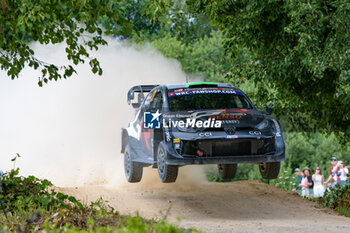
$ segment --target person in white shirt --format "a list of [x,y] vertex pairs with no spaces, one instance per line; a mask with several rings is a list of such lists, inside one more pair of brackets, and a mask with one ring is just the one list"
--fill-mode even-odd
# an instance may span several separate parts
[[338,177],[339,177],[339,181],[338,182],[340,186],[345,186],[347,182],[347,176],[349,172],[348,168],[345,165],[344,167],[344,163],[343,161],[339,161],[337,165],[333,168],[333,172],[336,172]]
[[315,172],[312,176],[312,179],[314,183],[314,187],[313,190],[314,194],[313,194],[315,198],[323,196],[325,191],[324,182],[324,177],[321,170],[319,166],[317,166],[315,170]]

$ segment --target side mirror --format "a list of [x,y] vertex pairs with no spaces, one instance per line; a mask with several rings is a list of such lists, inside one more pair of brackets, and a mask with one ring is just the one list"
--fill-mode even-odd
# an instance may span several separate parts
[[267,105],[266,108],[266,114],[269,115],[272,113],[272,109],[270,105]]

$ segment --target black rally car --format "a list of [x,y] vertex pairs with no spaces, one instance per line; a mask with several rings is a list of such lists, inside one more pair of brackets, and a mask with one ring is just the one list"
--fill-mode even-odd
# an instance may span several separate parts
[[151,166],[157,169],[162,182],[168,183],[176,181],[179,166],[194,164],[217,164],[220,176],[224,179],[232,179],[235,175],[238,163],[257,163],[262,177],[268,179],[273,179],[278,176],[280,168],[280,162],[285,159],[285,147],[281,127],[277,120],[268,116],[271,112],[271,108],[267,106],[266,111],[258,111],[246,95],[239,89],[231,84],[221,83],[203,83],[192,83],[165,85],[143,85],[131,87],[127,95],[128,101],[135,109],[135,118],[129,123],[128,127],[122,129],[122,144],[121,151],[124,155],[124,165],[126,178],[130,182],[140,182],[144,166]]

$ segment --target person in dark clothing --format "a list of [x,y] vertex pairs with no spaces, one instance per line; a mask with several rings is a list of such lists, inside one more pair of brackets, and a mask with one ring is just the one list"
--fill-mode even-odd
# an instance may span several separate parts
[[313,193],[313,184],[312,175],[309,173],[311,173],[309,168],[307,167],[306,166],[303,170],[304,173],[307,177],[309,188],[309,195],[311,195],[312,197]]

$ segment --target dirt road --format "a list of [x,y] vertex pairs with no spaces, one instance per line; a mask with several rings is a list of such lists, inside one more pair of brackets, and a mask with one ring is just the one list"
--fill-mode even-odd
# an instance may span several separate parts
[[151,218],[166,215],[170,221],[175,222],[177,217],[181,218],[179,225],[186,228],[194,227],[207,232],[328,232],[350,232],[350,219],[337,215],[330,211],[320,208],[314,203],[303,199],[297,195],[257,181],[244,181],[229,183],[208,183],[202,177],[196,182],[192,179],[185,178],[180,176],[178,182],[174,184],[161,184],[156,177],[156,173],[152,171],[152,179],[145,180],[139,184],[125,184],[117,187],[102,185],[92,185],[83,187],[59,188],[63,192],[75,195],[84,201],[92,201],[97,199],[101,196],[122,213],[135,214],[137,210],[144,217]]

